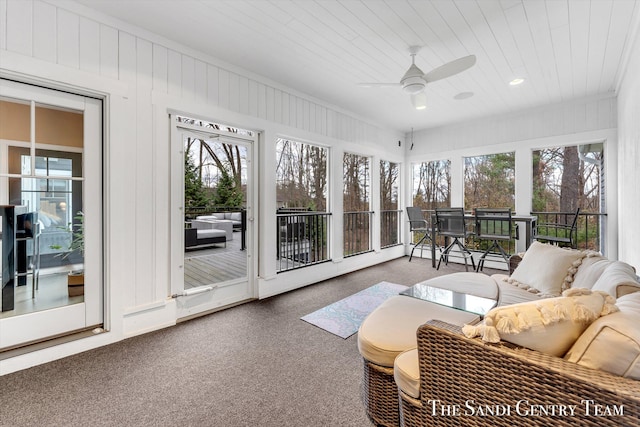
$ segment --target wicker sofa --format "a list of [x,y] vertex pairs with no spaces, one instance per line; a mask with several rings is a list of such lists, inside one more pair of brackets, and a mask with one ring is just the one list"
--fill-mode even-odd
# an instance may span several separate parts
[[[430,321],[417,330],[420,378],[420,396],[417,400],[400,390],[401,414],[401,426],[450,426],[454,425],[475,426],[640,426],[640,381],[581,366],[561,358],[507,344],[489,345],[478,339],[466,339],[457,327],[438,321]],[[544,415],[545,411],[555,411],[556,415]],[[456,407],[460,408],[457,416],[452,414]]]
[[[433,311],[431,303],[397,295],[394,302],[374,311],[362,324],[358,338],[358,345],[364,360],[363,398],[368,415],[375,424],[389,426],[454,425],[575,425],[579,417],[519,416],[514,406],[520,398],[541,405],[583,405],[580,398],[605,405],[625,405],[624,417],[590,417],[582,413],[581,425],[637,425],[640,396],[640,383],[634,379],[623,378],[624,372],[608,373],[606,363],[601,368],[583,347],[581,364],[564,357],[552,356],[506,343],[488,344],[477,338],[467,338],[461,334],[461,325],[468,322],[456,316],[450,320]],[[424,282],[436,287],[453,288],[496,299],[499,307],[510,307],[530,301],[546,301],[566,288],[581,289],[597,289],[620,298],[620,305],[625,307],[626,313],[614,313],[610,319],[640,324],[640,294],[635,294],[640,288],[634,269],[626,263],[609,260],[599,254],[561,249],[535,242],[523,257],[514,257],[512,275],[498,274],[490,277],[479,273],[456,273]],[[465,405],[469,400],[485,408],[512,410],[511,416],[465,416]],[[633,359],[634,345],[638,345],[636,372],[629,373],[637,378],[640,374],[640,335],[636,325],[622,358]],[[377,336],[372,326],[385,325],[388,331],[395,330],[395,336],[405,337],[403,342],[396,340],[392,349],[386,336]],[[434,410],[455,411],[456,406],[462,415],[434,415]],[[538,280],[540,289],[522,283],[528,276]],[[424,303],[424,314],[408,307]],[[597,334],[591,330],[597,321],[580,337]],[[380,341],[379,348],[371,343],[376,340]],[[411,333],[414,340],[410,342],[406,337]],[[389,360],[395,356],[394,363],[389,367]],[[527,261],[518,265],[518,259]],[[608,331],[606,323],[602,330]]]

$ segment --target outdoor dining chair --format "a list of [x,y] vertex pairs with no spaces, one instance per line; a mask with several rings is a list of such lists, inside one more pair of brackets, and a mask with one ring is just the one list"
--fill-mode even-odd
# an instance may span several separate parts
[[432,242],[431,229],[429,226],[429,222],[424,218],[422,210],[420,207],[406,207],[408,219],[409,219],[410,232],[421,234],[423,235],[414,246],[412,249],[409,260],[410,262],[416,248],[420,247],[420,254],[421,258],[425,243]]
[[475,233],[468,230],[465,218],[464,208],[436,208],[436,217],[438,232],[439,235],[453,240],[442,250],[437,266],[438,270],[443,259],[447,265],[450,257],[464,258],[465,268],[468,272],[468,264],[467,260],[471,259],[471,264],[474,270],[476,269],[472,253],[466,246],[466,239]]
[[573,248],[577,248],[577,221],[579,216],[580,208],[577,208],[576,213],[556,214],[556,217],[560,216],[564,216],[564,222],[557,222],[553,223],[549,222],[541,222],[536,225],[533,231],[533,239],[554,244],[558,246],[567,246]]
[[509,266],[510,255],[505,251],[500,242],[508,242],[513,239],[518,239],[518,227],[513,225],[512,218],[512,213],[510,208],[475,208],[475,226],[476,238],[481,241],[489,241],[489,245],[478,260],[477,271],[479,272],[483,270],[485,260],[489,257],[501,262],[504,261]]

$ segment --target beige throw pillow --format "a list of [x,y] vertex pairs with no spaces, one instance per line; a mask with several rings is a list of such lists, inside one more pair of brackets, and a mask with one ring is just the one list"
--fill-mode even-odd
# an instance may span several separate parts
[[620,311],[611,315],[600,318],[590,325],[565,355],[566,360],[594,369],[601,370],[622,376],[640,380],[640,327],[640,293],[636,292],[619,298],[616,303]]
[[617,311],[614,298],[602,292],[585,289],[571,289],[564,292],[562,297],[551,298],[499,307],[492,309],[486,316],[483,322],[477,325],[465,325],[462,332],[469,338],[479,336],[486,342],[498,342],[502,340],[558,357],[562,357],[588,326],[601,316]]
[[523,259],[508,280],[509,283],[542,296],[558,296],[565,290],[571,287],[573,276],[577,271],[585,254],[581,251],[566,249],[534,241],[524,255]]

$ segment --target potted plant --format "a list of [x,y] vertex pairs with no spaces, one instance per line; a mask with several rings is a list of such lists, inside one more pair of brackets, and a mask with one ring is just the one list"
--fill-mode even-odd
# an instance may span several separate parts
[[[70,226],[69,229],[72,234],[72,239],[67,252],[61,257],[64,259],[68,257],[75,252],[79,252],[84,260],[84,215],[82,211],[79,211],[74,218],[76,221],[77,227]],[[68,273],[68,296],[71,297],[84,295],[84,269],[80,270],[73,270]]]

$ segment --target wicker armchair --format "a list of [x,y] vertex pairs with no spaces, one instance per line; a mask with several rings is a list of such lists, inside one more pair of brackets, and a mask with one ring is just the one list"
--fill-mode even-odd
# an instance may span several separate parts
[[[419,328],[417,332],[420,376],[420,399],[414,399],[400,391],[401,409],[401,426],[488,426],[640,426],[640,382],[580,366],[558,358],[527,349],[487,344],[478,339],[468,339],[454,326],[438,321],[431,321]],[[553,405],[545,408],[555,408],[559,405],[577,405],[574,415],[538,416],[519,414],[516,410],[517,403],[522,400],[532,405]],[[594,416],[595,408],[591,404],[589,417],[585,415],[585,400],[590,400],[599,405],[607,405],[608,410],[601,406],[598,410],[608,412],[608,416]],[[509,405],[510,415],[496,416],[479,416],[479,407],[505,411]],[[442,411],[455,411],[455,405],[459,405],[459,415],[443,415]],[[519,407],[522,414],[532,408],[523,404]],[[465,406],[469,402],[474,411]],[[615,416],[615,412],[621,410],[622,414]]]

